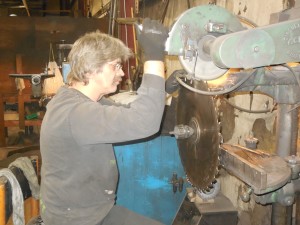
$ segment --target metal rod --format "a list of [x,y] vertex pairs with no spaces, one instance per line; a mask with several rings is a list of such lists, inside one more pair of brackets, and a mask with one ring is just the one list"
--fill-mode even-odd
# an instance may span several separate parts
[[[298,108],[295,109],[289,113],[291,113],[292,125],[291,123],[292,128],[291,146],[290,155],[297,155],[297,148],[298,132],[298,121],[299,123],[298,114],[299,113]],[[293,106],[294,108],[294,105]]]
[[285,157],[290,155],[292,146],[292,126],[293,120],[292,122],[293,114],[293,110],[289,113],[287,113],[292,106],[293,105],[282,104],[278,104],[278,109],[276,125],[276,153],[281,157]]
[[[296,149],[296,145],[295,136],[298,135],[295,131],[295,127],[298,122],[296,115],[298,116],[298,111],[292,111],[288,112],[294,105],[282,104],[278,104],[278,109],[276,125],[276,153],[281,157],[285,157],[295,153]],[[273,203],[272,206],[271,225],[288,225],[292,224],[292,206],[286,207],[278,203]]]
[[112,27],[112,13],[113,15],[112,11],[113,13],[112,1],[110,2],[110,6],[109,21],[108,30],[108,34],[109,34],[113,33],[111,32],[112,28],[111,25]]
[[113,32],[110,34],[114,35],[115,25],[116,14],[117,8],[117,0],[114,0],[113,5],[113,11],[112,24],[112,28],[111,32]]
[[300,197],[299,193],[296,193],[295,204],[296,209],[295,212],[295,225],[300,225]]
[[287,219],[285,215],[286,215],[287,211],[286,208],[288,208],[283,206],[279,203],[274,203],[273,202],[272,207],[271,224],[274,225],[286,225],[287,223]]
[[[298,113],[299,113],[298,108],[293,110],[294,111],[296,111],[291,115],[293,116],[292,121],[293,119],[293,123],[292,132],[293,132],[292,137],[292,146],[291,155],[297,155],[297,148],[298,130],[298,122],[299,124]],[[295,205],[294,203],[295,211],[295,225],[300,225],[300,195],[299,191],[296,191],[295,196]]]

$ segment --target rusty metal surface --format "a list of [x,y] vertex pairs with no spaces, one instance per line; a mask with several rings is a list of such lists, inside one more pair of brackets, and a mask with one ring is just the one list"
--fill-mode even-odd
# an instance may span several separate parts
[[[180,90],[178,99],[176,121],[177,125],[183,124],[191,127],[194,131],[193,135],[186,139],[178,139],[177,142],[182,163],[189,181],[193,186],[201,190],[207,189],[215,179],[215,176],[217,172],[218,162],[219,140],[219,134],[217,116],[212,96],[199,95],[183,87]],[[201,81],[195,81],[190,85],[196,88],[206,90],[206,85]]]
[[279,157],[279,156],[266,153],[259,150],[251,150],[241,146],[226,144],[222,144],[220,152],[220,162],[223,167],[228,171],[252,187],[255,194],[263,194],[277,189],[281,187],[286,184],[289,180],[291,175],[291,170],[290,168],[283,158]]

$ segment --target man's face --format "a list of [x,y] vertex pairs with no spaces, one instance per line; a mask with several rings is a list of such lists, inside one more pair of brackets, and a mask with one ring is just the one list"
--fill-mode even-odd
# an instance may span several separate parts
[[94,77],[94,80],[97,85],[103,92],[103,94],[108,94],[113,93],[117,90],[117,86],[119,85],[122,80],[122,78],[124,75],[124,73],[122,69],[121,61],[120,59],[116,59],[116,60],[106,63],[103,67],[100,73],[99,71]]

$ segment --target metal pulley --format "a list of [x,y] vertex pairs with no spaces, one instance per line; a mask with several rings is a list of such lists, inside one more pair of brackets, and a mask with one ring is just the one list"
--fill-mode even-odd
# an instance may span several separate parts
[[227,72],[228,68],[221,68],[215,65],[211,57],[211,47],[217,37],[227,34],[243,30],[245,29],[238,18],[225,9],[215,5],[204,5],[192,8],[184,12],[177,20],[172,27],[166,45],[166,50],[169,55],[178,55],[180,61],[184,69],[190,74],[192,74],[194,79],[199,80],[212,80],[221,76]]

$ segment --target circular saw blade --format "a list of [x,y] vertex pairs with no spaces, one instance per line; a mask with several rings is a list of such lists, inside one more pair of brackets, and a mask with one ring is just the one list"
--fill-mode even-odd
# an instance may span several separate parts
[[[181,87],[178,98],[176,121],[177,125],[183,124],[189,126],[194,129],[194,134],[188,138],[184,139],[178,139],[177,142],[182,163],[189,181],[192,185],[200,190],[207,189],[215,179],[217,173],[219,144],[219,133],[217,115],[214,104],[213,97],[204,95],[200,95],[185,88]],[[193,81],[192,87],[206,91],[206,84],[202,81]]]

